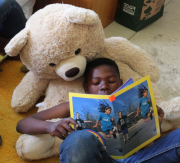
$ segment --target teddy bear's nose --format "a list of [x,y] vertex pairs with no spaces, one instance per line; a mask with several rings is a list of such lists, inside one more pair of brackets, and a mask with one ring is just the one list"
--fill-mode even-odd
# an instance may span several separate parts
[[80,69],[76,67],[71,69],[67,71],[66,71],[65,75],[67,76],[65,77],[74,77],[79,73]]

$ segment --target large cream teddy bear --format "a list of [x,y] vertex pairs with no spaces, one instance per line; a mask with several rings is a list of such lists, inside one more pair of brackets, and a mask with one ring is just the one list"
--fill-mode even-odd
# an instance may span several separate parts
[[[115,60],[119,67],[121,77],[124,82],[131,77],[136,81],[149,74],[152,82],[155,83],[158,79],[160,75],[158,69],[152,60],[147,56],[146,52],[131,43],[127,39],[120,37],[113,37],[105,40],[102,24],[97,14],[90,10],[76,7],[71,5],[61,4],[52,4],[36,12],[28,21],[25,28],[12,39],[5,49],[10,56],[16,56],[19,52],[22,61],[30,71],[28,72],[14,91],[12,99],[12,106],[16,112],[26,112],[34,106],[36,102],[45,90],[45,98],[38,111],[50,108],[60,103],[68,101],[68,92],[79,92],[84,93],[83,86],[83,75],[87,62],[99,57],[106,57]],[[58,155],[59,147],[62,141],[58,137],[53,137],[47,134],[41,135],[28,135],[24,134],[18,139],[16,146],[19,156],[25,159],[31,160],[49,157],[54,155]],[[163,131],[167,131],[174,125],[179,125],[180,107],[178,102],[179,98],[172,99],[168,102],[163,101],[163,98],[154,83],[153,88],[157,105],[158,104],[163,108],[165,113],[165,119],[162,126]],[[50,120],[52,121],[56,121],[60,119]]]

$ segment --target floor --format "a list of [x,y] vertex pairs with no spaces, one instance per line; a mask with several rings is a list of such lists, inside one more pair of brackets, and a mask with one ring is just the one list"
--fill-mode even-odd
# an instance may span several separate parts
[[165,0],[165,7],[163,16],[159,19],[153,23],[138,32],[133,31],[115,22],[112,23],[104,29],[106,38],[113,37],[113,36],[118,37],[125,37],[131,42],[145,50],[148,54],[155,62],[159,68],[161,73],[160,80],[156,83],[165,100],[168,100],[174,97],[180,96],[180,39],[180,0]]

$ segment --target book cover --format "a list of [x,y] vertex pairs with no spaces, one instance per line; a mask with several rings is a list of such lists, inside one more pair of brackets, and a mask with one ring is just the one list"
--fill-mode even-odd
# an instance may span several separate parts
[[[160,136],[160,132],[157,109],[152,88],[151,82],[149,76],[147,76],[134,83],[131,78],[127,82],[111,95],[101,95],[87,94],[69,93],[70,110],[70,114],[72,118],[76,120],[79,126],[78,130],[79,129],[83,129],[95,135],[101,142],[105,146],[108,153],[115,159],[123,159],[128,157],[156,139]],[[141,91],[146,89],[146,93],[143,97]],[[108,109],[111,112],[107,112]]]

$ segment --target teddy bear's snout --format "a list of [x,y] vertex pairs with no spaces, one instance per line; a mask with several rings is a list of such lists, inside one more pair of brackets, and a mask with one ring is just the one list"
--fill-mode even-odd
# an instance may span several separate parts
[[72,77],[75,77],[80,71],[80,69],[76,67],[75,68],[71,68],[71,69],[65,72],[66,77],[70,77],[68,78]]
[[55,70],[58,76],[62,78],[66,81],[72,81],[78,78],[83,75],[86,68],[86,64],[87,62],[85,57],[80,55],[76,55],[74,56],[63,60],[56,66],[56,70]]

